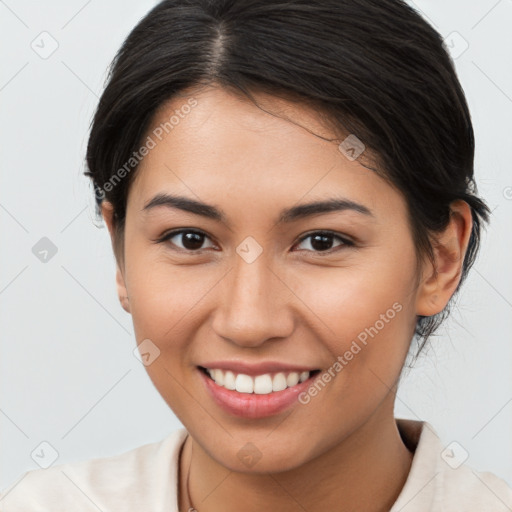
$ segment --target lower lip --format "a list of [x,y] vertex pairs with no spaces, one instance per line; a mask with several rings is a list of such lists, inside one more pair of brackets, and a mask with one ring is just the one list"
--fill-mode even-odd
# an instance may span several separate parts
[[277,414],[283,411],[296,402],[299,394],[304,391],[311,385],[317,374],[312,375],[306,380],[296,385],[283,390],[267,394],[241,393],[234,390],[229,390],[217,384],[202,370],[198,369],[207,390],[217,404],[224,410],[236,416],[247,418],[262,418]]

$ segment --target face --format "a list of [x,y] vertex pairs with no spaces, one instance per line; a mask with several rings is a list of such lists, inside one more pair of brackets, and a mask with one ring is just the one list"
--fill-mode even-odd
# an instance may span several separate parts
[[[160,108],[147,135],[156,143],[142,161],[128,193],[123,259],[117,279],[128,298],[126,309],[132,314],[137,343],[145,342],[152,361],[146,368],[153,383],[196,442],[217,462],[232,470],[262,472],[292,469],[337,446],[375,415],[392,417],[394,396],[391,389],[400,374],[412,336],[417,314],[417,262],[404,197],[381,178],[341,152],[337,144],[318,137],[334,137],[306,107],[260,94],[257,98],[263,107],[279,115],[273,116],[222,89],[210,89],[174,99]],[[242,456],[252,450],[262,458],[251,468]],[[167,135],[160,126],[175,115]]]

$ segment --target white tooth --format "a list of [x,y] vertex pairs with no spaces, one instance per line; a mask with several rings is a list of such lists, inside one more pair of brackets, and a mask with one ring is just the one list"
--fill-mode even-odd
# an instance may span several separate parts
[[226,371],[224,377],[224,387],[229,390],[235,390],[235,378],[234,373],[230,371]]
[[243,374],[238,374],[235,381],[235,387],[237,392],[246,393],[253,393],[254,383],[253,378],[247,375]]
[[271,393],[273,389],[271,376],[268,373],[263,375],[259,375],[254,378],[254,394],[267,394]]
[[274,377],[272,383],[272,389],[274,392],[283,390],[287,388],[287,381],[286,377],[284,373],[277,373]]
[[213,378],[212,374],[212,370],[208,368],[206,368],[206,371],[210,376],[211,377]]
[[292,373],[288,374],[286,381],[287,381],[287,386],[290,387],[296,385],[299,381],[299,373],[295,372],[290,372]]
[[299,381],[302,382],[308,379],[310,374],[309,371],[305,371],[300,374],[300,376]]
[[224,384],[224,374],[223,370],[219,369],[214,369],[216,370],[213,370],[214,375],[214,379],[217,384],[223,386]]

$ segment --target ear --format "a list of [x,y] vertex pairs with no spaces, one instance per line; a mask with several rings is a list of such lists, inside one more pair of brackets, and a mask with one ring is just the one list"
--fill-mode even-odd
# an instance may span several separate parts
[[116,284],[119,300],[123,308],[126,312],[130,313],[130,309],[129,298],[121,266],[119,262],[120,257],[117,253],[116,249],[116,245],[114,223],[114,212],[113,205],[107,201],[103,201],[101,209],[102,216],[107,226],[110,235],[113,251],[116,258]]
[[457,200],[450,205],[451,211],[450,220],[448,225],[443,232],[437,234],[433,242],[435,268],[429,260],[424,262],[422,270],[422,278],[417,293],[416,314],[423,316],[432,316],[442,311],[448,303],[460,281],[463,264],[473,226],[471,208],[465,201]]

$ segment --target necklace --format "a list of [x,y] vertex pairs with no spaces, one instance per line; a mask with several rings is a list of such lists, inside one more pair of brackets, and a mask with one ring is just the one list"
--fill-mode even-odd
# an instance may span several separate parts
[[193,444],[190,449],[191,451],[188,465],[186,481],[185,488],[186,488],[187,512],[197,512],[195,508],[193,506],[191,500],[189,486],[190,471],[192,458],[193,452],[192,454]]

